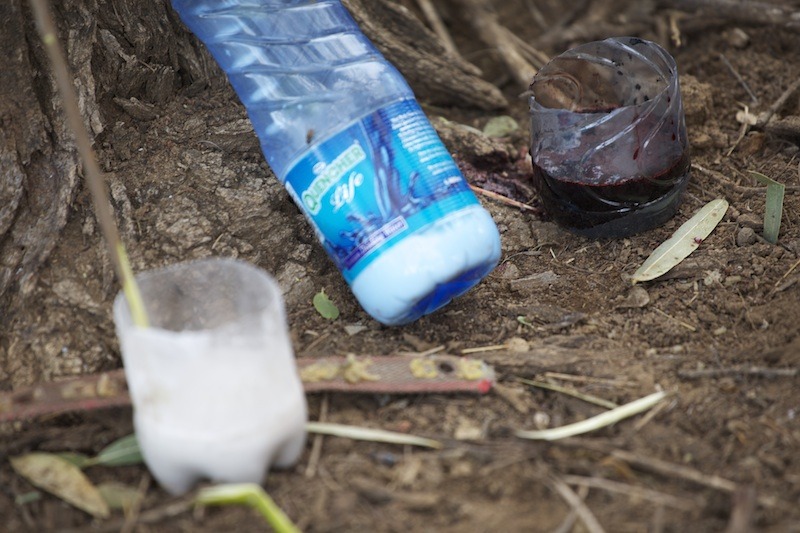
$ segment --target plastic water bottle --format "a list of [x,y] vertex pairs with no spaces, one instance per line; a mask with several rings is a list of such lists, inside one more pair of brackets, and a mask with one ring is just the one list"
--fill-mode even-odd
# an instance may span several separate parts
[[416,101],[404,78],[373,46],[338,0],[171,0],[183,21],[204,43],[225,72],[247,110],[271,168],[313,226],[324,247],[338,267],[365,311],[388,326],[408,323],[443,306],[479,282],[500,260],[500,236],[490,215],[480,205]]

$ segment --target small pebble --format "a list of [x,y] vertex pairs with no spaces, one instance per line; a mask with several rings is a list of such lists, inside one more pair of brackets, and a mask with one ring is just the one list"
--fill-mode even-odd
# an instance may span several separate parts
[[748,228],[757,229],[761,229],[763,226],[763,221],[755,215],[748,213],[744,213],[739,215],[736,219],[737,223],[742,226]]
[[748,46],[750,42],[750,38],[748,34],[740,28],[735,28],[729,32],[726,32],[725,37],[728,43],[735,48],[742,49]]
[[756,242],[756,234],[753,228],[749,227],[743,227],[738,231],[736,238],[736,244],[741,247],[751,245]]

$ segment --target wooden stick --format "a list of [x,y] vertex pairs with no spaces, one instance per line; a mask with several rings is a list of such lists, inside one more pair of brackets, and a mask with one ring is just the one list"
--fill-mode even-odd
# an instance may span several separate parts
[[486,190],[470,184],[470,189],[477,193],[501,202],[507,204],[507,205],[534,212],[540,212],[537,208],[528,205],[491,191]]

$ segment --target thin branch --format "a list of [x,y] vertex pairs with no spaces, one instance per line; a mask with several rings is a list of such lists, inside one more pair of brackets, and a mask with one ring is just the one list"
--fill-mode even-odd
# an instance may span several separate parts
[[511,206],[538,213],[539,209],[491,191],[472,185],[470,185],[471,190],[477,193],[505,204]]
[[597,477],[588,477],[573,475],[565,475],[562,479],[568,484],[573,485],[586,486],[620,494],[624,494],[632,498],[636,498],[646,500],[654,503],[681,510],[688,511],[697,509],[699,505],[698,502],[684,498],[681,498],[643,487],[641,487]]
[[[647,457],[619,449],[611,450],[611,455],[632,465],[669,477],[675,477],[703,486],[728,493],[734,493],[737,488],[737,483],[713,474],[708,475],[689,467],[672,463],[651,457]],[[762,496],[757,499],[759,503],[768,507],[782,507],[782,503],[771,497]]]
[[[755,127],[764,127],[772,118],[786,103],[799,88],[800,90],[800,78],[799,78],[793,82],[770,107],[767,111],[758,117],[758,121]],[[800,25],[798,25],[798,29],[800,29]]]

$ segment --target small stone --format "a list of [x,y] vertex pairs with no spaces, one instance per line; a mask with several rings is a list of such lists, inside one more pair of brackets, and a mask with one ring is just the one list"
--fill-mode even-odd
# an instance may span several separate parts
[[751,245],[755,243],[757,239],[756,234],[753,228],[749,227],[742,227],[737,234],[736,239],[736,244],[741,247]]
[[479,425],[472,420],[462,417],[459,421],[459,423],[454,433],[454,438],[457,440],[480,440],[483,436],[483,431]]
[[761,132],[750,132],[740,143],[738,149],[740,154],[744,156],[753,156],[760,152],[764,146],[766,141],[766,135]]
[[735,28],[731,30],[724,33],[724,37],[727,42],[733,47],[738,49],[742,49],[748,46],[750,42],[750,37],[745,31],[740,28]]
[[521,353],[524,352],[528,352],[530,349],[529,343],[525,339],[518,337],[512,337],[505,343],[509,351]]
[[547,429],[550,425],[551,419],[550,415],[546,413],[541,411],[537,411],[533,417],[533,422],[536,429],[540,430]]
[[508,262],[503,265],[502,271],[501,269],[500,274],[501,279],[507,279],[512,280],[520,278],[520,270],[514,263]]
[[615,307],[619,309],[630,309],[646,307],[650,302],[650,297],[646,289],[639,285],[635,285],[630,291],[628,295],[619,303]]
[[763,221],[755,215],[748,213],[743,213],[738,216],[736,220],[738,224],[744,227],[751,228],[755,230],[759,230],[763,228]]
[[724,285],[727,287],[734,285],[742,281],[742,276],[735,275],[733,276],[729,276],[725,278]]

